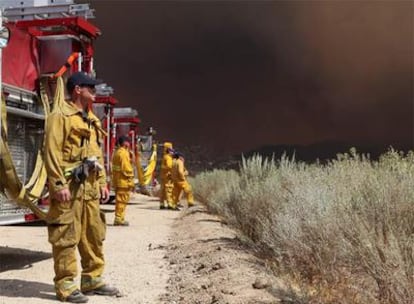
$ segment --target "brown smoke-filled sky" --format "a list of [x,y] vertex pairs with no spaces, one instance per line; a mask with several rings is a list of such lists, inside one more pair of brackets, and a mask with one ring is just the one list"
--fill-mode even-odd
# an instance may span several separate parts
[[121,1],[89,1],[96,10],[94,22],[104,33],[96,42],[96,63],[98,75],[114,88],[121,105],[138,108],[144,127],[152,126],[157,130],[159,141],[169,140],[186,145],[204,144],[217,154],[238,153],[269,144],[310,144],[329,140],[357,144],[385,144],[413,146],[413,110],[414,2],[409,1]]

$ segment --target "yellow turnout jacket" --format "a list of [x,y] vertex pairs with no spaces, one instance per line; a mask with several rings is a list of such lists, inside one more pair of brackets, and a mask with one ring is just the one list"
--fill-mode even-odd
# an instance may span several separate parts
[[[98,162],[103,166],[103,158],[102,151],[100,146],[105,132],[102,128],[99,119],[92,112],[88,112],[85,120],[82,115],[82,110],[78,108],[71,102],[64,102],[62,105],[61,113],[52,113],[48,119],[45,142],[45,167],[48,173],[49,187],[51,194],[69,187],[69,182],[71,178],[71,171],[80,165],[85,158],[96,157]],[[96,176],[91,176],[85,184],[85,195],[84,199],[93,199],[100,196],[100,187],[106,187],[106,177],[105,170],[96,171]]]
[[164,152],[164,153],[161,166],[161,173],[160,171],[161,179],[163,180],[167,180],[165,179],[171,178],[172,169],[173,165],[173,160],[172,155],[166,152]]
[[172,178],[174,183],[182,182],[186,181],[186,176],[188,175],[188,171],[185,169],[184,162],[180,159],[176,159],[173,161],[172,172]]
[[134,188],[134,183],[133,179],[134,177],[133,166],[132,166],[129,152],[127,148],[120,146],[122,147],[118,147],[113,156],[112,163],[112,186],[115,188]]

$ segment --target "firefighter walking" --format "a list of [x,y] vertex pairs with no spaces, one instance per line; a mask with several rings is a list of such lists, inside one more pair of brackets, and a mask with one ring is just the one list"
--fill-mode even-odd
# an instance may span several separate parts
[[[100,144],[105,133],[101,126],[98,118],[89,110],[95,98],[95,86],[98,82],[83,73],[79,72],[72,75],[67,81],[67,90],[71,97],[71,101],[64,102],[63,81],[58,80],[57,96],[61,96],[54,103],[61,105],[60,109],[53,112],[48,118],[45,139],[45,165],[48,175],[50,198],[50,206],[46,219],[48,226],[49,241],[52,245],[52,250],[55,274],[54,281],[56,295],[59,300],[75,303],[87,303],[88,297],[84,294],[94,294],[110,296],[114,296],[120,293],[117,289],[106,284],[102,278],[105,262],[103,251],[103,242],[105,238],[106,230],[105,216],[100,210],[100,201],[104,202],[109,199],[109,192],[106,185],[106,176],[103,167],[103,158]],[[75,282],[77,274],[77,266],[76,249],[78,249],[81,259],[81,279],[80,290]]]
[[194,206],[194,199],[191,185],[187,182],[188,171],[186,170],[184,162],[185,162],[184,156],[179,152],[174,152],[173,158],[172,175],[172,180],[174,185],[173,192],[173,204],[172,209],[179,210],[177,204],[179,203],[181,194],[183,191],[186,196],[188,207]]
[[115,190],[116,196],[114,226],[129,226],[129,222],[125,220],[125,216],[126,208],[130,198],[131,192],[134,187],[134,180],[133,182],[134,175],[133,168],[130,157],[130,150],[129,152],[130,144],[129,139],[125,136],[121,136],[118,140],[118,147],[113,156],[112,163],[112,184]]
[[[166,207],[173,208],[174,204],[173,201],[173,191],[174,185],[172,179],[173,154],[173,145],[169,142],[164,142],[163,156],[161,165],[160,176],[161,180],[160,191],[161,192],[160,197],[160,209],[165,209]],[[166,201],[167,206],[165,204]]]

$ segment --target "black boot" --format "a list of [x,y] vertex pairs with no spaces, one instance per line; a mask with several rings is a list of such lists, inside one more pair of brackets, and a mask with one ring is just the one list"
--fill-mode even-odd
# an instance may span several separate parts
[[113,225],[116,226],[129,226],[129,222],[128,221],[118,222],[115,221]]
[[98,295],[111,296],[115,296],[119,294],[120,293],[118,289],[109,285],[106,284],[104,285],[94,289],[83,292],[87,295]]
[[78,303],[87,303],[89,299],[79,290],[74,290],[69,296],[64,299],[59,299],[63,302]]

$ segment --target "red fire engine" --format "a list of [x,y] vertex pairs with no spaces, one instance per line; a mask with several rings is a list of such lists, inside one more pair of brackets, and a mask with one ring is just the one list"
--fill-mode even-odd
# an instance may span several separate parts
[[3,20],[0,19],[0,47],[3,46],[1,73],[2,78],[0,82],[5,98],[1,111],[0,164],[0,224],[9,224],[33,220],[42,216],[41,199],[44,195],[45,173],[40,153],[43,141],[44,123],[52,103],[56,81],[56,74],[66,78],[74,71],[82,71],[95,75],[93,59],[94,52],[93,45],[95,39],[100,35],[100,30],[87,20],[93,17],[93,13],[88,4],[75,4],[70,0],[33,0],[29,1],[19,0],[1,0],[0,7],[3,13]]
[[114,109],[114,130],[116,133],[116,137],[124,136],[128,136],[131,140],[131,146],[134,147],[135,145],[136,137],[138,136],[140,119],[139,119],[137,110],[129,107],[120,107]]
[[107,135],[104,139],[103,147],[104,155],[104,163],[107,175],[108,185],[110,181],[111,163],[112,155],[115,148],[116,138],[116,134],[114,131],[114,107],[119,101],[113,97],[114,91],[111,87],[106,84],[102,84],[97,86],[97,93],[95,101],[93,105],[93,111],[97,117],[101,120],[102,126],[106,131]]
[[[139,119],[137,110],[129,107],[120,107],[114,109],[114,123],[113,127],[112,138],[115,140],[121,136],[128,136],[131,141],[131,155],[133,160],[135,159],[137,154],[136,147],[136,140],[138,135],[140,119]],[[135,176],[137,176],[137,172],[135,172]]]
[[156,158],[157,160],[156,146],[153,137],[155,132],[151,127],[146,133],[146,135],[141,135],[139,127],[140,121],[138,113],[135,109],[128,107],[121,107],[119,108],[115,108],[113,113],[114,121],[112,137],[114,140],[122,136],[128,136],[131,140],[131,153],[132,153],[135,166],[135,177],[136,175],[135,183],[138,187],[137,190],[143,194],[152,195],[152,190],[156,182],[155,176]]
[[[74,4],[72,0],[1,0],[0,5],[0,74],[0,90],[5,96],[5,101],[0,111],[0,225],[10,224],[36,220],[44,215],[43,201],[47,203],[47,194],[45,190],[46,176],[40,153],[43,144],[44,122],[53,105],[53,98],[58,75],[66,78],[75,71],[83,71],[94,77],[94,41],[100,34],[100,30],[88,21],[94,15],[88,4]],[[97,96],[93,108],[108,134],[103,145],[108,182],[110,182],[110,165],[117,138],[122,135],[129,135],[132,145],[136,150],[140,119],[136,110],[131,108],[116,108],[117,101],[113,96],[114,90],[106,84],[97,86]],[[6,19],[2,20],[1,12]]]

